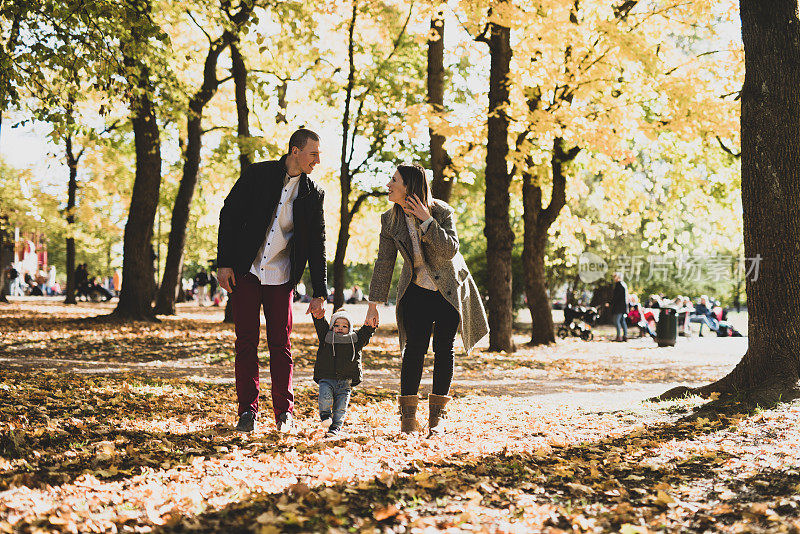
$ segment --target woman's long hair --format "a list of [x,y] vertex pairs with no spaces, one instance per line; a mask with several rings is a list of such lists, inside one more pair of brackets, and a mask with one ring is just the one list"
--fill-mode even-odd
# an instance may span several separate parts
[[[411,164],[402,164],[398,165],[397,170],[400,174],[406,189],[407,196],[415,195],[419,198],[423,205],[430,208],[433,198],[431,192],[430,185],[424,168],[418,164],[415,163]],[[400,217],[404,217],[405,213],[399,204],[395,204],[392,214],[393,223]]]

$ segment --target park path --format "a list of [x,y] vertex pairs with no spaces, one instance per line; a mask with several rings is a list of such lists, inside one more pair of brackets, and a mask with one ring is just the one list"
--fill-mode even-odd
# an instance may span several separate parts
[[[457,356],[453,387],[456,394],[468,392],[529,398],[539,404],[579,406],[589,411],[615,410],[655,395],[677,385],[697,385],[720,377],[732,369],[747,349],[747,338],[692,337],[680,339],[675,347],[658,347],[649,338],[633,339],[626,343],[604,341],[601,328],[596,342],[585,342],[575,339],[561,341],[554,346],[522,349],[522,355],[480,354],[488,340],[478,347],[478,359]],[[202,357],[124,363],[81,359],[23,356],[8,351],[0,356],[0,370],[32,372],[39,370],[102,376],[132,375],[156,378],[178,378],[197,381],[234,384],[232,363],[211,365]],[[398,390],[399,374],[397,369],[383,366],[373,367],[366,360],[364,385]],[[186,306],[180,314],[193,320],[217,322],[222,310]],[[311,368],[296,369],[294,382],[299,385],[313,385]],[[382,328],[394,328],[394,309],[387,307],[381,311]],[[297,304],[294,311],[296,324],[310,323],[304,305]],[[262,378],[265,390],[269,381],[267,364],[262,365]],[[430,370],[422,380],[422,391],[430,390]],[[64,307],[57,303],[45,304],[52,307],[54,313],[63,313]],[[89,305],[68,310],[78,315],[84,314]],[[357,318],[366,311],[355,305],[352,315]],[[516,343],[523,344],[526,337],[519,335]],[[104,306],[91,305],[95,313]]]

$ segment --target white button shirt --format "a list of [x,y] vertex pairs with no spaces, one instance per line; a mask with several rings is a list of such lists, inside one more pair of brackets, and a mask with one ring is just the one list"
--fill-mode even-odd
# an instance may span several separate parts
[[294,226],[293,215],[293,203],[297,196],[300,176],[290,177],[286,174],[281,195],[272,223],[268,229],[266,236],[252,265],[250,272],[259,278],[261,285],[281,285],[290,281],[291,262],[288,245],[293,235]]

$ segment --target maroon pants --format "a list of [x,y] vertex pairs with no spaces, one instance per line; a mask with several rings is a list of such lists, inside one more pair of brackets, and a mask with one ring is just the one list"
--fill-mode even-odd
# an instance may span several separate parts
[[271,393],[275,417],[284,412],[292,412],[294,402],[292,381],[293,367],[290,338],[292,327],[292,311],[293,291],[289,284],[275,286],[261,285],[259,279],[254,275],[250,273],[238,278],[231,299],[234,318],[236,339],[235,344],[235,376],[239,415],[247,411],[258,413],[259,381],[259,365],[257,352],[260,329],[260,312],[262,305],[266,321],[266,331],[270,357]]

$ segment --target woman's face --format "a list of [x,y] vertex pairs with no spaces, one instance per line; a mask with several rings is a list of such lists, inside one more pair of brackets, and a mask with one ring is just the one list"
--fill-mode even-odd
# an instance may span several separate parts
[[396,170],[387,185],[388,191],[388,200],[392,202],[404,205],[407,192],[406,187],[399,172]]

